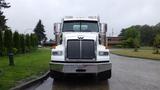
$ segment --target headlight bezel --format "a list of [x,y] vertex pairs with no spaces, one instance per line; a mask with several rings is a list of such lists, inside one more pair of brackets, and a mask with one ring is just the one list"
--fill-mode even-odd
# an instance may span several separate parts
[[109,52],[107,51],[99,51],[98,54],[100,56],[108,56],[109,54]]
[[63,51],[52,51],[52,55],[57,56],[62,56],[63,55]]

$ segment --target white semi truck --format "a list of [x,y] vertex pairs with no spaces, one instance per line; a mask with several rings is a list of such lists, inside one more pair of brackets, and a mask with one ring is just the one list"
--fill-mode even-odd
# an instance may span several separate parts
[[56,47],[51,50],[51,60],[49,64],[50,64],[50,76],[56,80],[61,79],[64,75],[71,74],[76,75],[91,74],[95,74],[98,78],[103,80],[111,78],[111,74],[112,64],[110,60],[109,49],[107,49],[107,43],[106,36],[107,28],[107,24],[101,23],[99,17],[75,17],[70,16],[63,18],[61,23],[55,23],[54,25],[54,29],[55,39],[57,44]]

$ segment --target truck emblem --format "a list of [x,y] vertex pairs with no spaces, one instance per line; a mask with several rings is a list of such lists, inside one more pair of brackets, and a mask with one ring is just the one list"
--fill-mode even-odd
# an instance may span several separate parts
[[78,39],[81,40],[85,37],[82,36],[78,36]]

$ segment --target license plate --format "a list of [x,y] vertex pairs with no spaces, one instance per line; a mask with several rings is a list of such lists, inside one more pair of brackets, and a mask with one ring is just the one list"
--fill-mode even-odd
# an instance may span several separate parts
[[83,69],[87,67],[87,65],[77,65],[78,70],[79,69]]

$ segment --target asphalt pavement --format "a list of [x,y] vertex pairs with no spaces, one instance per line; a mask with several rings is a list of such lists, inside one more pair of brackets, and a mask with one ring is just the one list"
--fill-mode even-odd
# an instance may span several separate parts
[[54,79],[50,78],[49,78],[42,83],[36,85],[28,88],[27,90],[160,90],[160,61],[148,60],[144,59],[132,58],[120,56],[115,55],[111,54],[112,68],[112,78],[108,80],[104,81],[100,81],[98,80],[93,76],[80,77],[76,77],[71,79],[67,79],[62,81],[56,82],[54,82]]

